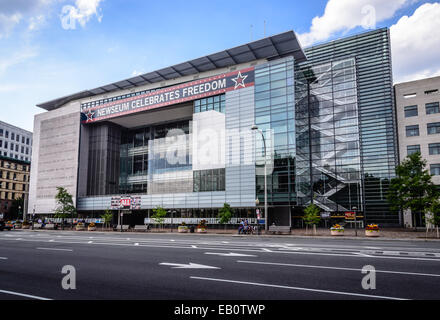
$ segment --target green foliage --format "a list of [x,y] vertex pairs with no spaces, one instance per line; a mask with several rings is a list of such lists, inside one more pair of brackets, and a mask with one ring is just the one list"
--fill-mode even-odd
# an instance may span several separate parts
[[108,226],[111,222],[113,217],[113,215],[111,211],[112,210],[107,209],[106,211],[105,209],[105,213],[100,217],[103,219],[104,223],[104,225]]
[[167,212],[166,211],[164,208],[160,207],[155,207],[157,208],[153,209],[153,215],[151,216],[154,220],[157,223],[162,225],[164,222],[164,217],[165,217]]
[[429,211],[430,215],[427,216],[428,220],[428,222],[434,225],[435,226],[439,226],[440,224],[440,201],[439,199],[435,199],[432,203],[429,209]]
[[303,219],[306,225],[314,225],[318,224],[321,219],[320,214],[320,209],[314,204],[310,204],[309,206],[304,209],[304,214]]
[[393,211],[405,210],[410,209],[413,215],[417,213],[425,215],[438,197],[438,192],[431,180],[432,177],[426,168],[426,160],[422,159],[421,154],[417,151],[416,153],[409,155],[401,164],[396,167],[396,173],[397,177],[392,179],[391,181],[387,198]]
[[64,218],[73,217],[75,216],[77,212],[75,207],[73,203],[73,199],[71,194],[69,194],[67,190],[65,188],[61,187],[57,187],[57,191],[58,191],[55,197],[56,202],[57,206],[55,210],[55,217],[58,218]]
[[218,219],[219,217],[219,222],[220,224],[224,224],[228,223],[231,219],[233,214],[233,210],[228,203],[224,203],[223,207],[219,210]]

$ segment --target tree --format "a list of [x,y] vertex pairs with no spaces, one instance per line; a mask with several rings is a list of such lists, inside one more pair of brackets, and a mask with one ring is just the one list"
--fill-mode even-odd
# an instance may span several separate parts
[[[61,218],[62,220],[62,227],[64,230],[64,219],[70,217],[73,219],[77,212],[75,207],[73,203],[73,198],[71,194],[63,187],[57,187],[57,191],[58,191],[55,197],[56,202],[57,206],[55,210],[55,217],[57,218]],[[73,224],[72,222],[72,226],[73,228]]]
[[153,215],[151,216],[154,220],[154,221],[162,226],[164,222],[165,219],[164,218],[166,215],[166,210],[161,207],[155,207],[157,208],[153,209]]
[[113,218],[113,213],[110,211],[112,210],[106,209],[104,214],[100,217],[104,220],[104,226],[108,228]]
[[438,192],[431,180],[432,177],[426,169],[426,160],[422,159],[420,152],[416,152],[406,157],[402,163],[396,167],[396,173],[397,177],[393,178],[391,181],[387,197],[389,201],[391,210],[395,211],[406,210],[411,210],[414,229],[416,225],[416,214],[423,217],[428,212],[434,201],[438,196]]
[[306,233],[309,225],[313,225],[314,233],[315,235],[316,233],[316,224],[318,224],[321,219],[320,216],[320,209],[314,204],[310,204],[309,206],[304,209],[304,213],[303,220],[305,222],[306,226]]
[[431,205],[431,206],[429,209],[429,214],[427,215],[427,219],[429,223],[430,223],[436,227],[437,238],[439,238],[440,237],[439,233],[440,217],[440,201],[439,199],[435,199]]
[[218,219],[219,217],[219,223],[221,224],[225,224],[225,228],[226,230],[226,225],[231,219],[233,214],[233,210],[228,203],[224,203],[223,207],[219,210]]

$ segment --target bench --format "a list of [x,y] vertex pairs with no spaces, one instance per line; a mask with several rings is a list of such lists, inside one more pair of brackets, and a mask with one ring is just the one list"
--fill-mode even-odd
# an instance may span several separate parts
[[55,224],[46,224],[44,227],[44,229],[48,229],[53,230],[55,229]]
[[[129,229],[129,225],[122,225],[122,229],[123,231],[127,231]],[[117,225],[116,227],[116,231],[120,231],[121,229],[121,225]]]
[[33,224],[33,229],[41,229],[42,228],[42,224],[36,223]]
[[134,227],[134,231],[148,231],[149,229],[149,225],[135,225]]
[[290,226],[275,226],[271,225],[273,226],[269,226],[269,232],[278,233],[291,233],[291,229]]

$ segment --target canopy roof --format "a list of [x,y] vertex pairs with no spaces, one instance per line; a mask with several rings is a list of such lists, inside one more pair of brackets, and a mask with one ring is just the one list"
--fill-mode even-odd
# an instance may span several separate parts
[[49,111],[56,109],[65,104],[71,101],[120,90],[146,85],[190,75],[249,62],[260,59],[266,59],[271,60],[286,56],[291,55],[298,61],[306,60],[306,57],[293,30],[280,34],[268,37],[233,48],[225,50],[206,56],[165,68],[99,87],[90,90],[86,90],[37,105],[39,107]]

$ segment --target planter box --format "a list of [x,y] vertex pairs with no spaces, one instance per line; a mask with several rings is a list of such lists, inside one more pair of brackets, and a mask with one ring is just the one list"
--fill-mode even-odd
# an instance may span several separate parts
[[329,230],[331,231],[331,235],[334,236],[343,236],[344,234],[344,229],[340,229],[342,230]]
[[30,229],[30,225],[22,225],[22,229]]
[[88,231],[96,231],[96,227],[88,227]]
[[206,233],[207,232],[206,228],[197,228],[196,231],[198,233]]
[[379,230],[365,230],[365,235],[368,237],[379,237]]
[[187,233],[188,231],[188,227],[186,226],[178,226],[178,232],[181,233]]
[[77,224],[76,229],[76,231],[84,231],[85,230],[85,226],[78,226]]

